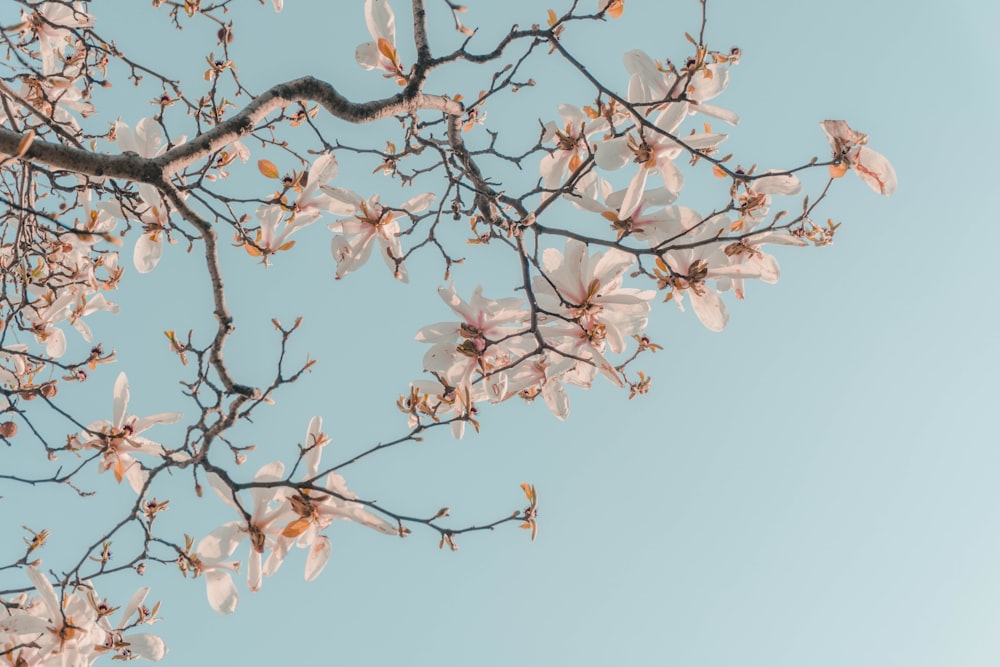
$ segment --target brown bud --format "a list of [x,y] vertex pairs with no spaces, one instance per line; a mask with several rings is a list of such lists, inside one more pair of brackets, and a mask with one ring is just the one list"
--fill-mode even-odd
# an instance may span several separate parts
[[55,382],[49,382],[42,386],[40,389],[41,394],[46,398],[53,398],[58,392],[57,386]]
[[16,435],[18,428],[16,423],[12,421],[7,421],[0,424],[0,436],[6,438],[10,438]]

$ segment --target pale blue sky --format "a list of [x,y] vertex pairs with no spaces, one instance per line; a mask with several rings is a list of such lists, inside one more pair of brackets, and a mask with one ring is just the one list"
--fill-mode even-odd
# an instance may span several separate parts
[[[422,515],[450,505],[457,525],[494,518],[524,505],[518,484],[530,480],[540,491],[540,533],[534,544],[513,526],[461,539],[459,553],[440,552],[428,531],[398,541],[353,525],[335,525],[333,558],[318,582],[302,583],[303,558],[295,556],[254,596],[240,580],[241,605],[230,618],[210,611],[201,581],[183,581],[170,567],[146,576],[166,620],[155,628],[169,643],[168,664],[273,664],[290,661],[360,665],[676,665],[766,667],[994,665],[1000,660],[1000,556],[997,413],[998,300],[987,276],[996,242],[992,210],[994,133],[987,115],[1000,101],[990,63],[1000,9],[979,1],[886,3],[710,0],[707,42],[716,49],[739,45],[745,54],[719,104],[741,114],[724,150],[764,168],[792,166],[829,150],[819,120],[844,118],[894,163],[901,184],[894,198],[878,197],[850,173],[834,190],[820,214],[845,222],[832,248],[777,251],[783,277],[778,285],[751,284],[724,334],[713,334],[669,304],[654,309],[648,334],[666,348],[640,365],[654,377],[651,394],[632,401],[605,384],[572,393],[569,422],[556,422],[542,404],[487,407],[481,432],[456,443],[444,434],[344,471],[357,493]],[[266,270],[236,250],[224,258],[238,328],[229,353],[244,362],[248,383],[265,381],[276,341],[269,320],[306,317],[293,354],[318,358],[320,365],[239,436],[258,446],[245,475],[274,458],[290,458],[312,415],[320,414],[342,458],[405,431],[393,401],[420,370],[423,349],[412,337],[421,326],[451,317],[435,293],[442,267],[428,255],[410,263],[411,285],[396,284],[379,261],[335,284],[327,230],[320,223],[298,234],[299,247]],[[130,373],[134,414],[191,409],[177,391],[178,367],[160,332],[210,326],[202,265],[178,244],[147,277],[130,271],[117,298],[124,312],[95,321],[95,333],[120,353],[118,368],[104,367],[78,396],[82,407],[105,419],[118,369]],[[352,50],[366,38],[360,3],[288,1],[282,15],[256,6],[237,18],[235,52],[242,79],[254,90],[306,73],[327,79],[357,99],[394,93],[394,85],[356,67]],[[641,47],[657,58],[686,56],[684,32],[698,29],[698,3],[627,0],[625,16],[595,31],[567,31],[566,42],[603,81],[624,89],[623,51]],[[540,54],[525,71],[540,84],[488,109],[488,123],[506,129],[513,146],[533,143],[539,120],[555,119],[557,103],[586,104],[593,98],[575,74]],[[138,57],[197,79],[205,66],[196,26],[189,27],[190,50],[160,42],[161,17],[140,2],[133,15],[97,16],[96,27]],[[461,247],[462,228],[453,246],[469,259],[453,276],[463,296],[482,282],[494,298],[517,281],[519,269],[500,252]],[[497,4],[469,0],[465,21],[491,35],[544,19],[547,6],[526,0]],[[46,489],[27,494],[40,527],[63,523],[66,503],[92,517],[129,496],[126,488],[85,502]],[[231,517],[213,497],[199,504],[185,500],[164,517],[162,529],[201,534]],[[94,122],[138,121],[157,91],[122,84]],[[680,202],[702,211],[720,202],[719,182],[692,178]],[[486,85],[471,71],[429,84],[429,92],[475,94]],[[331,129],[344,142],[382,141],[392,128]],[[365,192],[386,182],[342,171],[335,184]],[[155,493],[185,499],[190,485],[180,475]],[[71,542],[79,523],[55,532],[51,558]],[[4,555],[22,522],[7,506]],[[238,183],[248,191],[268,187],[249,167]],[[395,0],[401,44],[406,40],[406,4]],[[104,584],[100,591],[134,590],[135,579]]]

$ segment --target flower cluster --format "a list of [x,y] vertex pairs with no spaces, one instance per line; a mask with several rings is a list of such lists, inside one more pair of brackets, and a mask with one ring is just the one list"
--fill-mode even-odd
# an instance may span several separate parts
[[[612,362],[608,353],[623,355],[630,340],[638,341],[639,352],[655,348],[644,335],[651,302],[658,292],[683,310],[688,303],[701,323],[711,331],[723,331],[730,317],[722,294],[729,291],[742,300],[749,278],[775,284],[780,274],[777,260],[764,249],[770,245],[827,244],[832,235],[814,226],[806,213],[790,223],[777,224],[786,211],[771,216],[773,198],[799,194],[802,185],[794,172],[774,169],[759,172],[727,167],[728,157],[715,157],[727,135],[713,131],[708,121],[699,128],[684,128],[689,117],[702,116],[737,125],[737,114],[708,102],[723,93],[740,52],[713,52],[690,38],[697,51],[682,67],[656,62],[640,49],[628,52],[624,59],[629,75],[627,100],[600,101],[594,106],[559,105],[560,121],[544,124],[542,144],[552,144],[538,163],[544,193],[560,193],[578,209],[599,215],[615,237],[611,243],[586,234],[601,249],[592,254],[576,229],[566,232],[565,249],[545,248],[534,261],[528,299],[488,300],[477,287],[468,303],[462,300],[451,285],[438,291],[460,320],[421,328],[416,339],[431,345],[422,364],[435,380],[418,380],[398,403],[414,426],[423,418],[452,420],[455,437],[463,436],[465,422],[478,426],[476,403],[541,397],[560,420],[569,413],[564,384],[589,387],[599,372],[618,387],[626,385],[625,364]],[[835,153],[830,175],[838,176],[851,167],[880,194],[892,194],[896,177],[887,159],[865,147],[867,136],[852,131],[842,120],[823,122]],[[692,164],[710,160],[715,176],[730,179],[730,204],[725,211],[705,215],[675,203],[684,185],[681,156]],[[641,373],[638,382],[628,382],[632,397],[649,389],[649,378]],[[627,186],[615,189],[609,178],[629,166]],[[621,13],[622,3],[600,2],[599,11]],[[646,284],[627,288],[623,282],[629,273]]]
[[59,596],[48,578],[34,566],[28,566],[26,572],[35,590],[33,596],[23,593],[11,599],[3,600],[4,614],[0,616],[0,652],[12,666],[65,667],[87,667],[103,656],[110,656],[119,660],[143,659],[157,661],[166,656],[167,648],[161,637],[148,633],[132,631],[140,626],[153,624],[157,621],[158,603],[151,610],[143,604],[149,592],[149,588],[141,588],[133,595],[119,615],[117,624],[113,625],[111,618],[119,609],[98,596],[93,584],[85,582]]
[[252,591],[259,591],[263,576],[274,575],[293,546],[308,550],[305,574],[306,581],[312,581],[321,573],[331,555],[331,543],[325,532],[336,519],[356,522],[388,535],[400,535],[402,529],[387,522],[368,510],[347,487],[344,478],[335,472],[322,473],[320,467],[321,449],[331,441],[322,431],[322,419],[314,416],[308,427],[303,456],[306,470],[299,484],[293,484],[284,478],[284,466],[279,460],[259,468],[250,485],[249,500],[233,490],[233,486],[213,471],[208,474],[209,483],[220,499],[242,518],[219,526],[203,538],[193,550],[189,547],[179,562],[182,572],[205,576],[209,604],[219,613],[232,613],[238,604],[238,595],[231,574],[238,571],[240,563],[231,559],[244,540],[249,543],[247,562],[247,587]]

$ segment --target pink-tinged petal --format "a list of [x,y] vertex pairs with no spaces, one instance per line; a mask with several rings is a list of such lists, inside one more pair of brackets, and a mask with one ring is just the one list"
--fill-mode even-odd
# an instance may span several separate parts
[[547,143],[553,140],[559,129],[554,121],[548,121],[543,126],[542,134],[540,143]]
[[888,159],[879,153],[867,147],[861,147],[853,165],[859,177],[875,191],[886,196],[890,196],[895,192],[897,185],[897,179],[894,169]]
[[234,552],[246,534],[242,529],[242,523],[238,521],[232,521],[215,528],[199,542],[196,548],[197,554],[201,557],[216,560],[227,558]]
[[721,120],[731,125],[735,126],[739,124],[739,117],[735,112],[713,105],[702,103],[691,106],[692,111],[698,112]]
[[247,577],[247,585],[249,590],[253,592],[259,591],[262,580],[262,554],[252,547],[248,558]]
[[752,183],[753,190],[761,194],[782,195],[791,195],[798,194],[802,188],[800,180],[793,174],[782,174],[766,175],[775,170],[770,170],[759,178],[755,179]]
[[629,147],[627,137],[619,137],[598,144],[596,149],[595,158],[595,162],[599,168],[612,171],[623,167],[632,159],[633,154]]
[[808,241],[799,237],[790,234],[786,232],[781,232],[767,231],[751,236],[746,240],[753,245],[775,244],[804,247],[809,245]]
[[[602,292],[610,284],[618,280],[635,262],[635,258],[632,254],[610,247],[603,255],[599,255],[592,272],[593,278],[599,281],[602,286]],[[602,298],[602,303],[608,300]]]
[[658,114],[653,124],[661,130],[673,135],[686,116],[688,111],[688,105],[684,102],[674,102],[667,105],[665,109]]
[[206,478],[210,486],[222,500],[234,510],[241,512],[239,507],[234,500],[232,489],[227,485],[223,479],[213,472],[207,472]]
[[162,254],[162,232],[159,231],[151,233],[144,233],[137,239],[133,254],[133,262],[135,267],[138,272],[143,274],[151,272],[159,262]]
[[780,277],[780,268],[775,257],[765,253],[757,253],[747,260],[747,265],[750,265],[759,272],[759,279],[763,282],[769,284],[776,284]]
[[338,172],[338,163],[332,153],[324,153],[316,158],[310,167],[308,179],[309,184],[313,184],[318,185],[326,183],[334,178]]
[[695,73],[689,85],[688,96],[695,101],[707,100],[716,97],[724,90],[728,83],[728,68],[722,63],[706,65],[706,70]]
[[55,622],[60,612],[61,606],[57,595],[53,586],[49,580],[44,574],[34,567],[29,566],[26,570],[28,576],[31,580],[36,590],[36,593],[46,608],[49,615],[50,622]]
[[728,313],[725,305],[719,294],[713,289],[705,287],[704,294],[700,296],[691,291],[687,291],[691,298],[691,304],[698,318],[705,327],[714,332],[721,332],[728,322]]
[[422,342],[433,343],[444,341],[451,341],[459,334],[460,328],[458,323],[454,322],[441,322],[435,324],[426,326],[420,329],[415,336],[415,340]]
[[657,163],[665,188],[674,194],[679,193],[683,186],[683,176],[672,160],[662,160]]
[[728,135],[719,133],[699,133],[687,135],[680,138],[691,148],[698,150],[715,149],[722,143],[728,139]]
[[356,48],[355,57],[360,66],[367,70],[371,70],[375,69],[379,66],[380,58],[380,53],[375,42],[367,42],[360,45]]
[[112,429],[120,429],[123,425],[126,411],[130,395],[127,377],[125,373],[121,372],[118,376],[115,383],[113,393],[114,400],[113,407]]
[[[265,514],[268,506],[279,492],[277,488],[261,487],[256,487],[250,490],[254,502],[254,506],[252,514],[255,519],[261,519]],[[276,461],[265,465],[260,468],[254,477],[254,482],[261,483],[281,481],[283,474],[284,466],[281,461]]]
[[122,611],[121,617],[120,627],[123,627],[129,623],[131,618],[136,612],[147,596],[150,590],[149,587],[142,587],[135,592]]
[[279,537],[275,545],[264,563],[263,571],[263,575],[269,577],[274,575],[280,568],[294,541],[289,538]]
[[275,461],[261,467],[254,477],[254,482],[270,482],[280,480],[283,476],[284,466],[281,461]]
[[365,200],[360,196],[352,191],[342,188],[329,186],[322,183],[319,188],[333,200],[341,206],[339,208],[331,208],[332,213],[340,215],[351,215],[358,211],[362,204]]
[[507,373],[501,372],[493,375],[486,379],[488,399],[491,403],[497,403],[503,401],[507,395],[508,379]]
[[610,381],[616,386],[620,388],[625,387],[618,373],[613,366],[603,355],[595,354],[598,370]]
[[559,104],[557,107],[561,118],[565,126],[569,126],[575,134],[578,131],[585,126],[588,120],[580,108],[574,105],[566,104]]
[[133,425],[133,433],[141,433],[147,430],[155,424],[172,424],[178,422],[182,417],[184,413],[176,412],[162,412],[147,417],[136,419]]
[[733,264],[714,267],[710,266],[707,271],[707,277],[715,279],[720,278],[760,278],[760,268],[755,265],[751,265],[749,262],[745,264]]
[[553,153],[545,155],[539,162],[539,172],[543,180],[543,185],[546,189],[553,190],[557,189],[561,187],[566,177],[566,168],[573,154],[567,151],[559,150]]
[[326,444],[326,440],[322,433],[322,417],[314,416],[311,419],[307,429],[306,440],[304,446],[310,449],[306,455],[306,462],[307,478],[312,478],[317,474],[322,452],[322,447]]
[[49,630],[51,621],[47,618],[43,618],[25,613],[19,613],[12,616],[0,617],[0,630],[11,635],[24,635],[45,633]]
[[351,513],[351,519],[356,522],[378,531],[384,534],[398,536],[399,532],[397,527],[380,518],[368,511],[363,509],[357,504],[353,504],[355,509]]
[[366,0],[365,7],[365,17],[367,27],[371,35],[377,39],[380,38],[387,40],[390,44],[395,45],[394,13],[386,0]]
[[305,581],[312,581],[316,579],[325,567],[331,555],[332,547],[328,537],[322,535],[317,537],[315,541],[310,548],[308,553],[305,571]]
[[628,92],[628,98],[630,102],[649,102],[664,99],[669,96],[669,91],[664,74],[659,69],[654,60],[641,50],[632,50],[624,54],[623,61],[627,70],[632,76],[629,81]]
[[162,132],[159,125],[151,118],[142,118],[137,124],[135,132],[136,142],[136,146],[133,150],[139,153],[142,157],[151,158],[155,156],[164,140]]
[[65,352],[67,347],[67,343],[64,332],[60,329],[51,326],[46,343],[46,354],[53,359],[61,357]]
[[136,140],[135,135],[129,126],[119,120],[115,122],[115,137],[121,151],[124,152],[129,151],[138,153],[138,146]]
[[648,169],[639,169],[631,181],[629,186],[626,191],[620,208],[618,217],[622,220],[628,220],[639,207],[643,200],[645,186],[648,173]]
[[[127,464],[125,468],[124,475],[130,486],[137,495],[142,493],[142,490],[148,479],[148,473],[137,460],[131,459]],[[121,454],[120,459],[125,462],[125,456]]]
[[835,151],[837,147],[836,140],[854,142],[858,139],[856,132],[850,129],[845,120],[826,120],[820,122],[821,127],[827,135],[831,146]]
[[152,661],[158,661],[165,657],[167,650],[165,642],[158,636],[147,633],[128,634],[125,638],[129,645],[129,648],[132,654],[137,657]]
[[410,214],[421,212],[426,209],[434,202],[436,195],[430,192],[426,192],[416,196],[399,206],[400,209]]
[[210,570],[205,572],[207,596],[210,606],[219,614],[232,614],[238,605],[239,597],[231,576],[227,571]]
[[560,420],[564,420],[568,417],[569,411],[569,401],[565,391],[561,383],[554,380],[549,380],[542,388],[542,395],[545,402],[552,413]]

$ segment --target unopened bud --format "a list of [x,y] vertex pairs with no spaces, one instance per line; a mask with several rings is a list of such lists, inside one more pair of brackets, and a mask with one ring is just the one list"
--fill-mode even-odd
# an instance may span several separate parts
[[49,382],[41,387],[40,390],[41,394],[46,398],[53,398],[58,392],[57,386],[55,382]]
[[18,430],[17,424],[12,421],[7,421],[0,424],[0,436],[6,438],[10,438],[16,435]]

